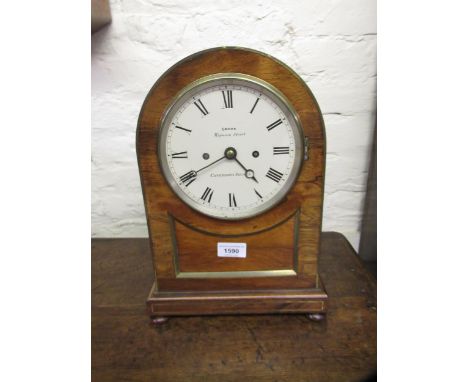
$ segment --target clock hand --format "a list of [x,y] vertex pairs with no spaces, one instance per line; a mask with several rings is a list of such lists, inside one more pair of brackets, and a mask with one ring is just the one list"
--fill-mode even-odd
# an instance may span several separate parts
[[226,158],[224,154],[222,157],[207,165],[194,172],[197,174],[203,170],[209,167],[222,160]]
[[232,147],[228,147],[225,151],[225,157],[230,160],[234,160],[244,169],[246,177],[252,179],[256,182],[258,183],[258,182],[254,175],[254,171],[250,169],[247,169],[237,158],[237,151]]
[[259,183],[257,179],[256,179],[254,175],[254,171],[250,169],[245,172],[245,176],[248,178],[252,178],[255,182]]
[[255,177],[253,169],[248,169],[236,158],[237,154],[236,150],[232,147],[228,147],[225,151],[224,155],[220,158],[196,171],[192,170],[185,174],[180,177],[181,181],[187,185],[191,184],[195,179],[199,172],[211,166],[224,159],[233,160],[233,159],[244,169],[246,178],[251,179],[258,183],[258,181]]
[[258,181],[255,177],[254,175],[254,171],[252,169],[248,169],[235,157],[236,158],[232,158],[244,169],[245,173],[245,177],[253,179],[253,180],[258,183]]
[[257,183],[259,182],[255,179],[253,170],[248,170],[238,161],[236,157],[237,153],[234,148],[231,148],[231,147],[226,149],[224,155],[211,163],[195,171],[195,170],[190,171],[185,175],[189,175],[189,179],[197,176],[199,172],[219,162],[224,159],[235,159],[241,166],[245,171],[245,177],[254,179]]
[[181,182],[187,186],[191,184],[196,178],[199,172],[215,164],[223,159],[225,159],[225,156],[222,157],[196,171],[195,170],[191,170],[185,174],[181,176],[180,177]]
[[232,147],[228,147],[225,151],[225,157],[230,160],[234,160],[243,168],[245,172],[245,176],[252,179],[256,182],[258,183],[258,182],[254,175],[254,171],[250,169],[247,169],[237,158],[237,151]]

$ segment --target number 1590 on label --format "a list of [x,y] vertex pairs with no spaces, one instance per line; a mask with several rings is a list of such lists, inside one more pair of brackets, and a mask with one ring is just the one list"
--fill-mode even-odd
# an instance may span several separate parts
[[217,253],[218,257],[225,257],[242,258],[246,258],[247,251],[247,247],[246,243],[218,243],[217,246]]

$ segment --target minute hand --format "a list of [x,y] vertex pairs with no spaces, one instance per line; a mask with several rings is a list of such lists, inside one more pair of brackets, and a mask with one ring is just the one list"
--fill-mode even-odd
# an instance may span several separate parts
[[199,174],[198,173],[207,168],[224,159],[225,159],[225,158],[224,154],[222,157],[211,163],[203,167],[196,171],[195,172],[195,173]]

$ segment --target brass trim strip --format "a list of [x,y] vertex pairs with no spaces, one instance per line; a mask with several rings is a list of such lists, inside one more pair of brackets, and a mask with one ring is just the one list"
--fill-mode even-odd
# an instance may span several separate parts
[[262,233],[273,229],[285,223],[296,215],[297,217],[300,213],[300,208],[296,208],[292,213],[282,220],[270,226],[253,231],[244,233],[242,233],[230,234],[232,233],[222,234],[195,227],[188,223],[182,221],[175,216],[168,212],[168,216],[174,221],[196,232],[202,233],[211,236],[231,238],[231,237],[246,236],[250,236]]
[[300,216],[301,210],[297,209],[293,214],[281,222],[273,226],[275,227],[286,222],[288,220],[294,218],[293,260],[293,269],[268,270],[250,271],[236,271],[192,272],[181,272],[179,266],[179,257],[177,244],[175,223],[176,221],[184,225],[188,228],[196,230],[180,221],[172,215],[168,214],[169,223],[173,250],[173,264],[175,277],[179,279],[199,279],[222,278],[240,278],[263,277],[273,277],[298,276],[298,248],[300,221]]
[[150,292],[148,296],[147,300],[151,299],[157,290],[157,287],[156,282],[154,282],[150,290]]
[[301,209],[297,209],[294,216],[294,229],[293,250],[293,268],[296,273],[298,272],[299,266],[298,262],[299,260],[299,241],[300,221]]
[[175,220],[173,216],[169,214],[168,215],[169,225],[170,229],[170,233],[173,251],[173,255],[172,257],[173,263],[174,273],[176,277],[180,273],[179,268],[179,263],[178,248],[176,234],[175,224]]
[[291,276],[295,276],[298,274],[293,270],[265,270],[261,271],[233,271],[211,272],[179,272],[176,274],[176,278],[203,278],[201,279],[210,278],[238,278],[261,277],[278,277]]
[[322,304],[322,309],[324,306],[324,302],[319,300],[324,298],[324,296],[320,294],[315,295],[305,294],[297,294],[293,295],[282,294],[278,295],[267,296],[263,295],[253,295],[245,296],[241,295],[231,296],[192,296],[188,297],[184,296],[172,296],[170,297],[157,295],[157,299],[160,301],[182,301],[186,300],[195,301],[220,300],[220,301],[233,300],[265,300],[272,299],[270,300],[285,299],[305,299]]

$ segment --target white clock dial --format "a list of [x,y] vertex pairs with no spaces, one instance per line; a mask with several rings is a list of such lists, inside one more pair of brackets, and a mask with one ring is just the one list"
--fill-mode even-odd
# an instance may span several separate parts
[[280,93],[270,85],[254,77],[238,74],[224,74],[204,78],[184,89],[167,111],[163,119],[159,142],[160,161],[165,177],[178,196],[193,208],[209,216],[224,219],[238,219],[250,217],[265,211],[275,205],[283,199],[297,177],[303,157],[303,142],[302,131],[294,109]]

